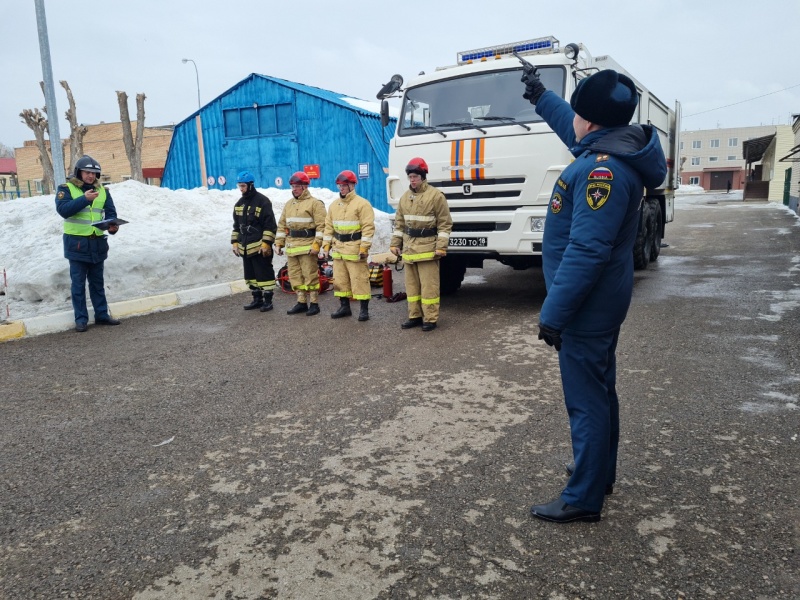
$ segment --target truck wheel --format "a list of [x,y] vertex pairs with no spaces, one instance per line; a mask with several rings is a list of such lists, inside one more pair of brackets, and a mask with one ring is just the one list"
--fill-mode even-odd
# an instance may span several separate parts
[[657,260],[660,254],[660,250],[662,241],[661,228],[661,217],[662,213],[660,204],[658,200],[651,200],[651,214],[653,218],[653,243],[650,255],[650,261],[653,262]]
[[466,270],[466,260],[460,256],[444,256],[440,262],[440,295],[447,296],[454,294],[461,286]]
[[645,269],[649,264],[653,241],[652,221],[650,207],[648,202],[643,202],[641,212],[639,230],[635,242],[633,250],[634,264],[634,269]]

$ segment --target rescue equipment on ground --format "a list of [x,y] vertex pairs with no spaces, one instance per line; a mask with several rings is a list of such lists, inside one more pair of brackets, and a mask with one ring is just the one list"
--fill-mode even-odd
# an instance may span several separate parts
[[[318,260],[320,294],[325,292],[332,287],[333,279],[333,271],[332,267],[326,260]],[[289,278],[287,264],[279,269],[276,277],[276,281],[281,290],[286,293],[293,294],[297,293],[292,288]]]

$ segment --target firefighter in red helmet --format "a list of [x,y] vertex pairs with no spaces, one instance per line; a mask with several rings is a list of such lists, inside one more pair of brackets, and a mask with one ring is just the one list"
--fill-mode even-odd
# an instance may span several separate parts
[[367,258],[375,232],[374,211],[369,201],[357,195],[354,190],[357,179],[352,171],[346,170],[337,175],[336,182],[340,197],[330,205],[326,219],[323,243],[326,256],[333,258],[334,270],[334,295],[340,299],[340,307],[330,316],[335,319],[351,315],[350,298],[360,300],[359,322],[369,320],[368,306],[371,295]]
[[436,328],[439,315],[440,296],[439,261],[446,253],[452,228],[452,220],[445,196],[442,192],[427,183],[428,166],[422,158],[412,158],[405,169],[409,180],[409,188],[400,199],[395,216],[395,228],[390,243],[390,249],[392,253],[403,258],[408,306],[408,320],[400,325],[404,330],[419,326],[426,332]]
[[297,303],[286,312],[290,315],[304,313],[309,317],[320,313],[318,298],[320,286],[317,260],[321,247],[326,215],[325,205],[322,201],[312,196],[308,190],[310,179],[305,172],[294,172],[289,181],[293,198],[285,204],[278,223],[278,229],[274,246],[277,253],[282,256],[284,245],[287,258],[287,267],[290,283],[297,296]]

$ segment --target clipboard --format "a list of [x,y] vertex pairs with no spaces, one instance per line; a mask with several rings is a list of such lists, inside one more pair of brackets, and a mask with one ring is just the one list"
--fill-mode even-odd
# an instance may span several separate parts
[[118,226],[129,223],[125,219],[115,218],[113,219],[106,219],[99,222],[93,223],[91,225],[96,228],[104,231],[108,230],[109,226],[113,224]]

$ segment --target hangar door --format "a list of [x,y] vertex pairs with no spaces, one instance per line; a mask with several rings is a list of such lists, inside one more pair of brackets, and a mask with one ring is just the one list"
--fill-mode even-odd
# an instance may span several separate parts
[[734,181],[734,171],[720,171],[718,172],[711,172],[710,190],[726,190],[729,180],[733,189]]

